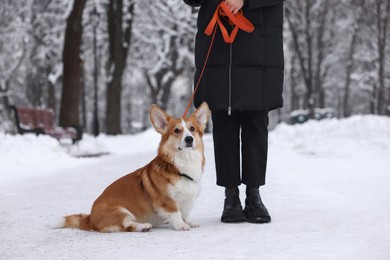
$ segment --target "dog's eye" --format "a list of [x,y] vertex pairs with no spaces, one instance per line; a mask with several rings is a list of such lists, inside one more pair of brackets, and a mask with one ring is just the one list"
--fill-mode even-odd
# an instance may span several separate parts
[[178,128],[175,128],[174,131],[174,133],[178,134],[179,133],[182,131]]
[[195,127],[193,126],[191,126],[189,130],[192,132],[194,132],[195,131]]

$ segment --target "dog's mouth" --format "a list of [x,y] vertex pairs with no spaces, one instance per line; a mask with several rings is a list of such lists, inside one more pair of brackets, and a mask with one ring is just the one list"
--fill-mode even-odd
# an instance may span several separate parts
[[178,147],[178,150],[181,151],[190,149],[193,150],[194,148],[193,144],[187,144],[183,147]]

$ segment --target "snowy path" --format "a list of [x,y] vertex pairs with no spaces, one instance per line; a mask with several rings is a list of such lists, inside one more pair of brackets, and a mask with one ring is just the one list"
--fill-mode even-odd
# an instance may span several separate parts
[[[105,234],[66,229],[54,230],[47,227],[57,218],[66,214],[88,212],[94,200],[111,181],[143,165],[155,156],[155,152],[145,152],[129,155],[120,154],[93,159],[87,159],[76,167],[59,168],[57,173],[0,185],[0,259],[190,259],[390,259],[390,147],[370,146],[361,145],[361,150],[342,147],[336,153],[317,149],[290,148],[277,144],[279,136],[276,132],[270,139],[269,166],[267,184],[262,190],[262,196],[273,218],[272,224],[260,225],[246,223],[236,224],[222,224],[219,220],[223,203],[223,189],[215,185],[212,141],[211,136],[205,136],[207,164],[202,182],[203,189],[193,211],[193,217],[202,226],[187,232],[177,232],[168,227],[155,228],[149,233],[125,233]],[[340,142],[341,147],[348,142]]]

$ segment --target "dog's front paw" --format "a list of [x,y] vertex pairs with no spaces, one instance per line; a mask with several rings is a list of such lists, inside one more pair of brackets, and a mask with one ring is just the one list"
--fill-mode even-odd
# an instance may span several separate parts
[[192,221],[192,220],[188,220],[184,222],[186,223],[192,228],[193,228],[201,226],[197,223]]
[[180,231],[189,231],[191,229],[190,225],[187,224],[183,222],[182,223],[174,224],[173,227],[175,230]]
[[148,223],[144,223],[142,224],[137,224],[136,229],[136,231],[141,232],[146,232],[150,231],[151,227],[152,229],[152,224]]

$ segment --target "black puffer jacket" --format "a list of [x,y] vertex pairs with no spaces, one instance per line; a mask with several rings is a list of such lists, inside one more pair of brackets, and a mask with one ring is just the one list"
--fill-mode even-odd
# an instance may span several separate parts
[[[244,16],[254,24],[255,29],[251,34],[240,30],[233,44],[226,44],[223,40],[220,30],[218,29],[205,72],[195,97],[195,106],[198,107],[202,101],[206,101],[212,110],[270,110],[281,107],[283,103],[282,95],[284,62],[283,49],[283,0],[246,0],[243,8]],[[220,0],[183,0],[187,4],[193,6],[201,6],[199,11],[197,24],[198,30],[196,37],[195,52],[195,63],[196,67],[195,82],[196,84],[210,44],[211,37],[206,35],[204,31],[213,15]],[[225,23],[226,28],[232,28],[229,24]]]

